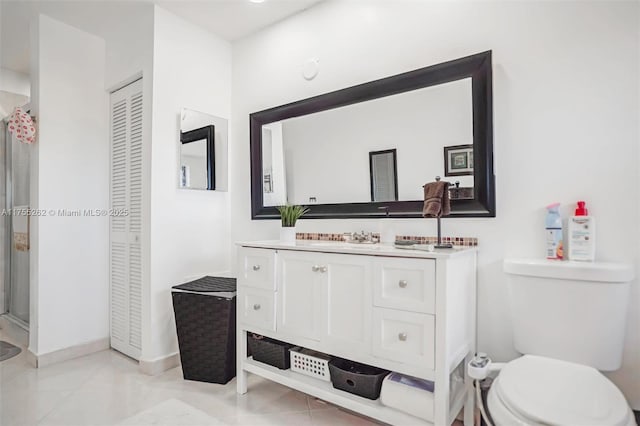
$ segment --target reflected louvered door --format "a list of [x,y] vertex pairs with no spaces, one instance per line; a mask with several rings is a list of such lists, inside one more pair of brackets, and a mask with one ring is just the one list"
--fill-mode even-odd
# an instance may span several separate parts
[[142,80],[139,80],[111,94],[111,209],[115,212],[127,210],[129,215],[112,215],[110,219],[110,275],[111,295],[110,299],[111,347],[135,359],[140,359],[142,337],[141,333],[142,313],[142,256],[141,245],[142,223],[142,121],[143,117]]

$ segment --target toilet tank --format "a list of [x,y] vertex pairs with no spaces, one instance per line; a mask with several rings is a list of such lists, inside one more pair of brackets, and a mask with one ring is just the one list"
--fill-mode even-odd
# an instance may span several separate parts
[[504,261],[504,270],[507,275],[515,349],[522,354],[534,354],[588,365],[602,371],[612,371],[620,368],[622,360],[630,285],[634,277],[634,270],[631,265],[615,263],[558,261],[552,260],[508,259]]

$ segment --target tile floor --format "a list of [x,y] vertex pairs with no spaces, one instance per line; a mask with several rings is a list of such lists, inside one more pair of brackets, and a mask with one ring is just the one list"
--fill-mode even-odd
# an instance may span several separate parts
[[[223,424],[234,425],[376,425],[371,421],[348,413],[301,393],[251,375],[249,382],[249,392],[242,396],[235,393],[235,379],[225,386],[183,380],[179,367],[153,377],[138,373],[137,363],[114,351],[106,351],[38,369],[28,366],[24,350],[20,355],[0,363],[0,426],[47,425],[114,425],[128,418],[171,399],[177,399],[205,413]],[[11,341],[5,334],[0,329],[0,339]]]

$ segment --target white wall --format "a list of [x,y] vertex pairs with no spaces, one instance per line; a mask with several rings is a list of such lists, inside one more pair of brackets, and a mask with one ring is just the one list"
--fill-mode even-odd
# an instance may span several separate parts
[[[584,199],[598,222],[598,260],[638,262],[638,99],[639,51],[638,44],[638,3],[593,2],[344,2],[328,1],[234,44],[232,168],[232,240],[277,238],[279,221],[250,221],[249,113],[349,86],[479,52],[493,49],[495,165],[496,173],[497,218],[443,220],[444,235],[479,237],[479,348],[498,360],[507,360],[517,356],[513,349],[507,301],[506,278],[501,268],[504,257],[544,256],[544,206],[556,200],[564,203],[563,214],[568,215],[575,200]],[[634,286],[624,364],[622,370],[610,375],[637,410],[640,406],[640,333],[638,284]],[[378,229],[376,220],[302,220],[298,225],[302,232],[335,232]],[[435,221],[417,219],[395,221],[396,231],[403,234],[435,235]],[[320,74],[308,83],[299,75],[303,63],[312,56],[320,59]]]
[[32,147],[31,208],[47,211],[47,216],[31,218],[31,305],[30,350],[37,355],[105,338],[109,336],[108,294],[108,217],[61,217],[49,211],[61,209],[106,209],[108,205],[109,153],[108,130],[108,97],[104,90],[105,44],[103,40],[45,16],[41,15],[32,26],[32,110],[38,118],[39,138]]
[[4,118],[12,113],[15,107],[24,105],[29,102],[30,88],[30,80],[28,75],[20,73],[4,68],[0,68],[0,119]]
[[0,91],[4,91],[26,96],[30,96],[30,80],[28,75],[10,70],[5,68],[0,68]]
[[148,350],[143,350],[143,359],[152,360],[178,352],[169,287],[194,278],[229,269],[229,192],[180,190],[177,184],[177,174],[180,113],[183,107],[228,119],[230,115],[231,89],[231,48],[230,44],[156,6],[154,16],[153,88],[153,119],[151,161],[151,266],[150,289],[151,311],[151,341]]

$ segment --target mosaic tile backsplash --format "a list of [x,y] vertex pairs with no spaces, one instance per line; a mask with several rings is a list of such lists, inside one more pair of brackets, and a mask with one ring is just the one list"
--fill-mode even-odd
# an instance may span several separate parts
[[[333,233],[297,233],[295,237],[299,240],[335,241],[344,241],[344,237],[343,234]],[[472,247],[478,245],[478,239],[473,237],[442,237],[442,243],[450,243],[454,245]],[[414,240],[421,244],[434,244],[438,241],[436,236],[408,236],[398,235],[395,240]],[[375,233],[372,235],[376,236],[379,235]]]

